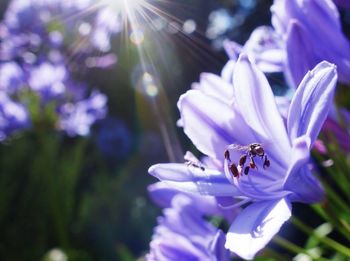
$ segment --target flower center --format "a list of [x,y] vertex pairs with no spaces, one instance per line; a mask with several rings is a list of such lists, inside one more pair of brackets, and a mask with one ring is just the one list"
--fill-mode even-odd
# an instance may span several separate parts
[[[228,167],[232,175],[236,178],[242,177],[242,171],[245,175],[249,174],[250,169],[254,169],[259,170],[255,162],[255,158],[257,157],[263,160],[263,168],[265,169],[270,166],[270,161],[265,153],[263,146],[259,143],[253,143],[246,146],[236,145],[238,144],[232,144],[228,146],[224,153],[224,156],[227,161]],[[232,163],[230,157],[230,150],[242,151],[243,153],[240,158],[238,164]],[[247,159],[249,159],[249,163],[247,163]]]

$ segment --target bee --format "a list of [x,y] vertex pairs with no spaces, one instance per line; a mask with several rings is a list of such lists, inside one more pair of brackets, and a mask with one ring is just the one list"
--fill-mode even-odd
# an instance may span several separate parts
[[[270,166],[270,161],[267,156],[263,147],[261,143],[252,143],[246,146],[234,144],[229,145],[225,151],[224,154],[225,159],[227,160],[229,165],[229,169],[233,175],[233,176],[238,178],[242,174],[242,170],[245,175],[249,174],[250,169],[258,169],[258,168],[255,162],[255,158],[258,157],[263,160],[263,168],[265,169]],[[245,152],[239,159],[238,165],[231,163],[230,154],[229,150],[235,150]],[[249,159],[249,164],[246,165],[248,157]]]
[[185,155],[184,154],[185,163],[189,166],[193,166],[193,167],[201,169],[203,171],[205,171],[205,169],[203,165],[191,152],[187,151]]

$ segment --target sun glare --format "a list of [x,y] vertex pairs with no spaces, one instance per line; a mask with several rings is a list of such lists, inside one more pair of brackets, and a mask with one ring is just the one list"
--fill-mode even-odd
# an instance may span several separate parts
[[101,0],[101,5],[110,7],[111,8],[114,10],[121,12],[133,12],[138,10],[143,7],[146,3],[146,0],[113,0]]

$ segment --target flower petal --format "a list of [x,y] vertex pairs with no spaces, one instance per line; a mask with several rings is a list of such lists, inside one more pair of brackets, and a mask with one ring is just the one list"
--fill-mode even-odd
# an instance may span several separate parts
[[310,72],[306,75],[300,84],[292,100],[288,116],[287,123],[288,133],[291,141],[294,139],[303,135],[307,135],[310,137],[311,141],[310,145],[312,146],[319,133],[320,130],[327,116],[332,103],[335,88],[337,80],[337,75],[336,68],[334,65],[324,61],[320,63]]
[[350,9],[350,1],[346,0],[334,0],[334,3],[340,7],[348,9]]
[[272,142],[274,143],[270,145],[274,147],[271,151],[277,154],[275,158],[280,158],[279,155],[284,155],[289,149],[289,142],[284,124],[281,115],[279,114],[271,88],[264,74],[253,64],[249,60],[247,55],[242,54],[239,59],[236,65],[234,75],[235,99],[234,101],[242,114],[247,124],[255,131],[257,138],[256,142],[259,142],[268,144]]
[[292,80],[292,84],[295,89],[299,84],[308,70],[316,65],[319,60],[315,56],[314,52],[313,42],[307,32],[305,27],[295,20],[293,20],[290,24],[287,35],[286,47],[288,56],[288,67]]
[[243,50],[243,46],[233,41],[227,40],[226,39],[223,43],[223,46],[225,51],[230,59],[231,60],[235,61],[238,59],[239,55],[242,51]]
[[[201,213],[208,215],[222,215],[227,218],[231,218],[235,213],[234,211],[221,208],[218,204],[216,197],[210,196],[199,195],[191,193],[187,193],[173,188],[166,184],[166,182],[158,182],[147,187],[148,188],[149,194],[152,200],[158,205],[163,208],[167,208],[171,207],[173,198],[180,194],[184,194],[191,199],[197,210]],[[224,197],[222,198],[218,198],[219,201],[226,200],[230,200],[230,204],[232,205],[234,201],[231,196],[228,198]]]
[[232,61],[236,61],[242,52],[249,54],[249,55],[253,62],[257,65],[259,69],[266,73],[279,72],[283,71],[284,67],[285,53],[284,49],[282,47],[282,43],[280,38],[277,34],[272,27],[266,26],[260,26],[255,29],[252,33],[250,37],[243,47],[235,42],[226,40],[223,44],[226,52],[231,60]]
[[[197,89],[206,94],[207,95],[212,96],[216,98],[221,100],[226,103],[229,103],[233,96],[233,86],[222,78],[217,75],[209,73],[202,73],[200,76],[200,82],[192,85],[192,89]],[[233,69],[231,75],[232,78],[233,73]]]
[[323,198],[324,194],[323,188],[319,182],[311,173],[308,169],[309,158],[310,154],[310,139],[307,135],[296,138],[294,141],[291,156],[291,161],[290,168],[287,172],[286,181],[284,185],[284,189],[294,192],[289,196],[290,201],[295,201],[307,203],[314,203],[318,202]]
[[197,90],[191,90],[181,96],[178,105],[181,115],[184,131],[198,149],[203,153],[213,158],[223,160],[226,147],[230,144],[242,140],[240,139],[254,140],[251,131],[244,122],[239,114],[236,113],[230,106],[215,98]]
[[214,254],[212,255],[215,256],[217,261],[229,261],[230,259],[230,252],[224,247],[225,241],[225,237],[224,233],[220,230],[219,229],[215,236],[209,247],[210,247],[210,252]]
[[179,164],[171,163],[169,164],[159,164],[151,166],[148,172],[171,187],[182,191],[194,193],[203,195],[222,196],[222,197],[229,196],[236,196],[240,194],[235,188],[227,179],[225,175],[216,170],[206,169],[204,171],[199,168],[191,166],[184,164]]
[[[236,62],[236,60],[229,60],[225,65],[221,72],[221,77],[227,82],[231,84],[233,83],[233,75],[234,69]],[[233,84],[232,86],[232,96],[230,97],[232,100],[233,92]]]
[[266,26],[258,26],[252,33],[250,37],[244,46],[244,52],[248,53],[255,63],[260,70],[266,73],[279,72],[283,71],[284,67],[285,53],[282,44],[281,40],[272,27]]
[[254,203],[243,210],[238,216],[232,224],[227,235],[225,247],[245,259],[253,259],[256,253],[264,247],[280,229],[284,222],[290,218],[291,214],[291,205],[285,198],[273,201],[265,201]]

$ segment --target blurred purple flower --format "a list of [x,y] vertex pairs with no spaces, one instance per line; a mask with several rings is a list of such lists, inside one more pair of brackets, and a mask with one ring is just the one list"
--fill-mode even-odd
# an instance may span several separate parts
[[12,134],[20,130],[28,128],[30,126],[30,122],[27,110],[22,104],[17,103],[13,101],[7,96],[5,92],[1,91],[0,94],[0,141],[4,140]]
[[[272,91],[263,73],[243,54],[238,60],[234,70],[233,85],[221,84],[224,80],[189,91],[181,97],[178,104],[185,133],[201,152],[224,163],[225,168],[224,172],[207,168],[190,168],[184,164],[160,164],[152,166],[149,170],[150,174],[178,189],[203,195],[211,195],[217,197],[230,197],[242,199],[242,204],[252,203],[242,211],[233,222],[227,234],[226,247],[243,258],[250,259],[272,239],[282,225],[291,215],[291,201],[310,203],[321,201],[323,194],[323,189],[307,167],[310,151],[327,116],[332,100],[337,79],[335,66],[323,61],[306,75],[296,91],[290,106],[286,126],[278,111]],[[232,162],[239,162],[242,152],[230,148],[230,144],[246,145],[258,142],[263,147],[271,162],[270,167],[264,169],[260,160],[256,160],[257,168],[251,168],[249,174],[235,179],[229,169],[229,158],[223,154],[228,148]]]
[[330,118],[328,118],[325,122],[325,123],[322,129],[326,136],[327,137],[331,140],[335,138],[340,147],[346,152],[350,152],[350,136],[349,132],[342,127],[339,123],[334,120]]
[[110,50],[111,47],[109,39],[111,35],[119,32],[122,28],[121,21],[120,17],[118,17],[118,12],[110,7],[105,7],[100,9],[96,16],[95,22],[94,24],[96,29],[92,32],[91,41],[93,45],[101,51],[105,52]]
[[[73,53],[78,59],[85,59],[92,55],[94,51],[106,52],[110,50],[110,39],[112,35],[118,33],[121,29],[120,13],[116,10],[112,10],[112,5],[97,3],[93,0],[79,1],[37,0],[12,0],[9,5],[5,13],[3,22],[0,25],[1,53],[3,59],[9,60],[20,57],[26,62],[32,63],[39,50],[41,56],[46,52],[46,59],[50,59],[50,53],[53,50],[65,50]],[[32,59],[27,59],[29,54]],[[79,52],[79,56],[75,55]]]
[[23,86],[25,79],[25,75],[22,69],[14,62],[6,62],[4,63],[0,63],[0,91],[4,91],[7,93],[13,93]]
[[44,62],[39,65],[32,67],[29,73],[29,78],[28,82],[31,89],[40,95],[43,101],[44,102],[59,98],[64,94],[66,90],[65,83],[64,83],[67,78],[67,72],[66,67],[62,64],[56,65],[46,62]]
[[275,0],[271,8],[272,12],[272,23],[276,31],[282,39],[286,39],[287,65],[287,74],[294,86],[298,85],[307,71],[323,60],[336,64],[340,82],[350,83],[350,43],[342,31],[339,15],[337,8],[331,0],[304,0],[300,1],[292,0]]
[[224,247],[225,240],[223,232],[218,229],[204,219],[204,213],[199,209],[195,205],[191,198],[184,194],[177,194],[172,199],[171,204],[171,208],[168,208],[163,211],[163,216],[158,218],[158,225],[155,230],[150,246],[150,253],[146,256],[146,260],[152,261],[169,260],[214,260],[221,261],[230,260],[230,253]]
[[107,112],[107,97],[103,94],[95,90],[87,99],[74,102],[64,103],[59,109],[59,128],[65,131],[68,135],[73,137],[78,135],[83,136],[89,135],[91,126],[93,124],[98,120],[104,118]]
[[[103,30],[106,35],[104,44],[109,45],[110,36],[120,31],[119,18],[119,12],[113,13],[108,5],[102,6],[91,0],[70,1],[48,0],[11,0],[0,24],[0,55],[1,59],[0,70],[1,75],[0,84],[0,89],[6,91],[8,95],[15,96],[19,103],[25,98],[26,93],[19,95],[24,87],[40,95],[42,106],[54,99],[59,119],[57,124],[60,129],[64,130],[71,136],[89,134],[91,125],[105,116],[107,110],[106,106],[107,100],[106,96],[94,91],[91,96],[86,98],[87,89],[84,84],[75,83],[72,79],[70,69],[75,68],[74,62],[82,62],[91,67],[109,67],[117,61],[114,54],[105,54],[101,57],[96,57],[96,50],[105,51],[92,43],[94,31]],[[72,56],[80,60],[76,61],[72,60]],[[64,63],[69,60],[69,64]],[[45,111],[45,106],[41,107]]]

